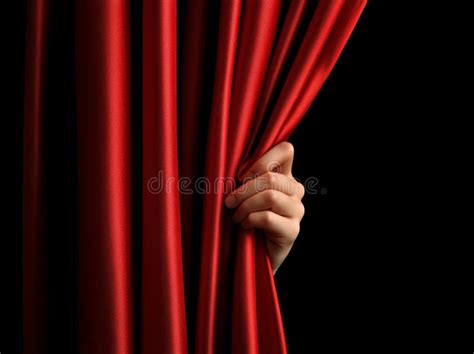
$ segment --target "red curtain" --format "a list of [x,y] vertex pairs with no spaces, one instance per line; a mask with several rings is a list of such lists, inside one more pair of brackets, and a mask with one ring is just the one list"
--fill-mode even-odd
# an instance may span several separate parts
[[[79,353],[286,353],[286,344],[272,272],[262,236],[236,227],[223,206],[226,184],[213,182],[244,175],[252,162],[276,144],[287,139],[304,115],[333,68],[365,5],[366,0],[331,0],[286,2],[237,0],[219,2],[200,0],[186,2],[143,0],[138,23],[132,16],[132,0],[79,0],[74,2],[72,44],[75,87],[70,93],[75,107],[77,175],[77,274],[71,274],[77,281],[77,343]],[[25,353],[50,353],[47,304],[49,291],[43,279],[47,277],[48,226],[44,222],[46,192],[44,188],[47,137],[45,125],[50,113],[43,107],[51,68],[49,46],[52,0],[31,0],[29,4],[26,66],[24,140],[23,336]],[[218,189],[201,195],[180,193],[179,177],[188,177],[194,182],[202,174]],[[132,133],[139,126],[139,134]]]

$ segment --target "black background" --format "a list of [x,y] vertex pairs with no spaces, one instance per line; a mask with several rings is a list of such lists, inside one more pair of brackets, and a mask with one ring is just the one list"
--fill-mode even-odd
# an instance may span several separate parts
[[[394,45],[383,34],[393,16],[390,6],[382,8],[379,1],[370,1],[339,62],[319,96],[290,140],[296,148],[294,175],[303,181],[310,177],[316,177],[325,193],[305,196],[306,215],[302,223],[300,235],[291,253],[276,275],[276,279],[290,353],[331,352],[350,347],[357,343],[369,343],[374,335],[383,335],[382,316],[393,309],[393,304],[386,302],[383,264],[387,245],[382,239],[384,229],[380,227],[385,217],[383,200],[394,193],[383,181],[388,173],[383,162],[389,158],[381,149],[393,123],[383,114],[388,110],[396,110],[389,88],[391,78],[394,74],[392,53],[385,52],[385,45]],[[4,228],[1,234],[2,251],[1,312],[0,319],[3,329],[1,334],[0,349],[2,353],[20,353],[21,332],[21,177],[25,16],[25,1],[11,1],[2,12],[2,48],[2,55],[8,60],[3,70],[4,78],[2,85],[6,88],[2,110],[10,113],[2,115],[2,170],[5,211],[2,216]]]
[[290,353],[321,352],[339,352],[343,349],[354,348],[358,343],[371,343],[379,319],[375,307],[379,306],[380,289],[376,288],[383,275],[376,269],[380,264],[375,260],[385,252],[376,246],[382,242],[382,229],[378,237],[373,237],[380,222],[382,205],[377,202],[385,191],[379,190],[384,156],[377,141],[382,139],[387,118],[379,107],[384,105],[390,67],[385,66],[381,32],[383,23],[387,18],[377,1],[370,1],[332,74],[301,124],[290,139],[295,147],[294,175],[303,181],[312,176],[318,177],[320,189],[325,189],[326,194],[306,195],[304,201],[306,213],[302,222],[300,235],[289,256],[276,275],[276,280]]

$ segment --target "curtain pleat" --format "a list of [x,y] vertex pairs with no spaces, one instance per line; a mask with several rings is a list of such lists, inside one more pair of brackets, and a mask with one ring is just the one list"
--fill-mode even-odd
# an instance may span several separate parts
[[[287,139],[301,120],[323,86],[350,36],[367,0],[331,0],[282,2],[278,0],[181,1],[173,0],[141,0],[141,14],[134,17],[131,0],[74,0],[73,53],[71,64],[75,86],[62,94],[74,101],[75,150],[66,152],[77,169],[77,208],[69,206],[68,213],[77,213],[78,232],[64,235],[77,245],[78,268],[65,268],[66,276],[77,284],[77,309],[71,310],[77,322],[78,353],[250,353],[287,353],[285,335],[271,266],[266,250],[264,235],[254,230],[244,230],[234,223],[222,201],[231,188],[239,185],[253,163],[276,144]],[[48,79],[54,71],[50,58],[59,55],[50,48],[49,23],[59,0],[29,0],[25,82],[23,217],[23,333],[25,353],[50,353],[52,347],[48,319],[55,306],[44,280],[52,267],[62,266],[48,259],[48,249],[55,246],[48,239],[52,224],[43,221],[49,206],[44,200],[52,190],[45,188],[45,162],[50,154],[45,123],[51,112],[45,109]],[[196,191],[196,181],[203,176],[205,193]]]
[[[241,1],[222,2],[219,21],[219,31],[212,110],[209,125],[208,145],[206,155],[205,176],[212,182],[226,177],[226,163],[228,139],[227,139],[231,110],[232,87],[234,78],[234,70],[238,39],[241,11]],[[200,264],[200,274],[196,331],[196,353],[213,353],[216,339],[216,333],[217,323],[217,305],[216,301],[219,297],[218,281],[226,269],[220,266],[221,241],[229,245],[229,229],[223,236],[221,226],[221,218],[223,214],[224,205],[223,204],[225,183],[218,183],[215,192],[203,195],[203,210],[209,211],[203,213],[203,225]]]
[[303,93],[295,107],[293,114],[288,120],[296,122],[291,125],[283,125],[279,136],[279,140],[286,140],[302,118],[322,87],[336,63],[356,24],[358,19],[361,14],[366,3],[365,1],[345,1],[342,8],[323,49],[316,64],[315,64],[303,91]]
[[259,141],[260,145],[253,158],[243,164],[240,175],[244,175],[246,167],[250,167],[255,160],[278,142],[286,140],[302,118],[324,83],[346,43],[367,1],[360,0],[348,1],[320,0],[300,48],[283,87],[264,133],[264,137]]
[[182,264],[180,205],[178,185],[177,106],[177,5],[176,1],[162,1],[144,0],[143,5],[143,183],[142,279],[142,353],[185,353],[187,349],[186,326]]
[[81,353],[132,353],[134,331],[132,314],[131,221],[132,216],[131,189],[131,154],[130,65],[130,22],[127,0],[105,1],[86,0],[76,2],[76,79],[79,210],[79,343]]
[[24,176],[23,181],[23,336],[27,339],[24,343],[24,350],[28,353],[43,353],[46,348],[47,333],[44,320],[47,310],[45,306],[47,294],[42,280],[46,278],[45,256],[45,232],[43,222],[43,197],[42,192],[44,163],[43,158],[43,117],[44,81],[46,26],[46,1],[36,1],[29,6],[27,37],[28,45],[26,49],[25,86],[24,150],[23,163]]
[[[203,102],[206,95],[203,83],[210,78],[205,76],[206,56],[212,43],[208,43],[210,38],[209,34],[208,15],[211,3],[207,0],[190,1],[186,11],[183,26],[182,62],[181,67],[182,75],[177,77],[180,81],[179,100],[180,118],[178,122],[179,126],[179,175],[188,177],[190,182],[195,181],[202,169],[199,159],[199,151],[196,147],[203,138],[199,138],[200,126],[203,122],[200,117],[204,108]],[[190,272],[193,242],[195,238],[193,234],[196,221],[194,215],[195,208],[194,203],[196,199],[194,194],[181,193],[181,205],[183,257],[186,289],[188,294],[192,275]]]
[[[229,142],[226,173],[230,176],[236,175],[238,167],[250,138],[263,84],[273,45],[279,12],[281,5],[280,1],[257,1],[245,3],[235,71],[236,80],[233,87],[231,119],[229,131]],[[260,335],[258,326],[257,291],[255,261],[255,236],[254,232],[238,228],[235,268],[232,332],[232,349],[234,353],[258,353]],[[265,293],[266,301],[277,301],[273,293]],[[279,351],[285,352],[284,348],[273,348]],[[230,213],[226,213],[225,217],[230,218]]]

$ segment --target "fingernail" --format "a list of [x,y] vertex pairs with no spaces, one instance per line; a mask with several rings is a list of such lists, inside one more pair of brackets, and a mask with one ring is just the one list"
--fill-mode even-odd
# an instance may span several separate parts
[[229,195],[225,200],[225,205],[229,208],[233,208],[235,205],[237,201],[237,198],[233,195]]

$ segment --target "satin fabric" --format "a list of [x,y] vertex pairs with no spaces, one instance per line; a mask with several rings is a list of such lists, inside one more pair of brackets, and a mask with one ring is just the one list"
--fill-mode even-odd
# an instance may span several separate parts
[[[242,177],[256,160],[273,146],[289,137],[321,89],[342,51],[365,5],[366,0],[333,0],[281,2],[236,0],[217,2],[202,0],[185,2],[142,0],[139,27],[131,16],[131,0],[74,1],[74,87],[70,95],[75,104],[77,163],[77,249],[78,261],[77,274],[67,274],[77,280],[77,351],[81,353],[286,353],[284,331],[271,267],[262,234],[241,229],[231,221],[231,214],[223,205],[227,185],[218,182],[215,191],[201,195],[179,193],[179,176],[193,180],[202,175],[211,181]],[[25,93],[23,239],[24,265],[23,273],[24,353],[51,353],[48,330],[48,292],[42,280],[47,277],[46,256],[48,226],[44,223],[45,131],[46,111],[43,106],[47,78],[48,42],[52,0],[30,0],[29,5]],[[152,188],[157,179],[167,184],[158,193]]]

